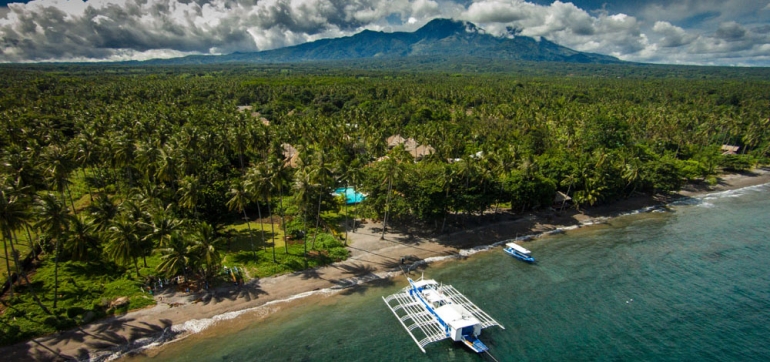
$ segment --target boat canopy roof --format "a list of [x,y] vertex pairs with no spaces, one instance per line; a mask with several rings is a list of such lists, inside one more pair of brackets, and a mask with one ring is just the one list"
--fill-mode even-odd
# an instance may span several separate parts
[[506,246],[510,248],[523,254],[527,254],[527,255],[531,254],[531,251],[515,243],[511,242],[510,243],[506,243]]
[[437,281],[430,279],[426,280],[422,280],[412,281],[415,287],[422,288],[428,285],[433,285],[438,286],[439,283]]
[[457,329],[482,323],[462,306],[457,304],[447,304],[436,309],[434,309],[439,318],[449,325],[452,328]]

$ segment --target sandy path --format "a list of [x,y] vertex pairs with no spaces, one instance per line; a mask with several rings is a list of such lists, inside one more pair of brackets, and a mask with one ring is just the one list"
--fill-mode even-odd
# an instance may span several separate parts
[[[209,294],[164,294],[156,296],[158,305],[93,323],[80,328],[43,337],[24,343],[0,348],[0,354],[4,361],[21,361],[86,360],[108,355],[114,350],[130,350],[132,342],[148,337],[168,336],[172,326],[177,326],[189,321],[209,318],[226,313],[259,306],[272,301],[282,300],[305,292],[327,288],[343,288],[399,269],[402,256],[409,261],[458,254],[459,250],[477,245],[486,245],[518,235],[533,234],[554,229],[560,226],[578,225],[596,217],[610,217],[619,213],[659,204],[651,197],[640,196],[610,205],[577,212],[573,210],[520,215],[503,214],[487,218],[483,224],[475,225],[470,221],[466,230],[459,230],[437,238],[397,232],[386,233],[384,241],[380,239],[381,224],[371,223],[362,225],[354,232],[349,233],[351,257],[345,261],[324,267],[282,276],[253,280],[240,287],[222,287]],[[761,169],[749,174],[723,176],[715,187],[699,184],[689,185],[680,194],[686,198],[700,193],[733,189],[770,182],[770,169]]]

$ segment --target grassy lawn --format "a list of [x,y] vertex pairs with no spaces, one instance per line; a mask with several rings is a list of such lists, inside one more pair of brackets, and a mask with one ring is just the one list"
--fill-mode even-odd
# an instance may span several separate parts
[[[298,271],[305,269],[304,240],[289,240],[287,248],[282,228],[278,224],[274,225],[275,236],[273,234],[269,224],[264,224],[264,230],[258,222],[243,222],[224,229],[231,235],[229,245],[225,246],[222,265],[231,268],[235,266],[246,272],[245,278],[264,277]],[[313,234],[312,230],[307,237],[308,249],[308,267],[312,268],[346,258],[348,253],[341,242],[328,233],[319,233],[315,243],[315,250],[311,249]],[[273,241],[275,241],[275,262],[273,258]],[[262,231],[264,231],[264,242],[262,238]]]
[[[150,295],[141,289],[142,282],[136,279],[132,268],[128,271],[109,262],[64,262],[59,265],[59,283],[57,309],[53,309],[54,287],[54,262],[47,258],[31,277],[32,281],[31,285],[19,285],[15,288],[21,292],[0,317],[0,345],[9,344],[72,327],[114,314],[121,314],[130,310],[156,304]],[[109,305],[119,297],[127,297],[127,303],[117,307]],[[33,297],[33,293],[40,301],[52,314],[45,313]]]
[[[102,318],[155,304],[152,294],[145,288],[149,280],[165,276],[158,273],[156,269],[163,259],[163,254],[157,249],[152,255],[138,259],[139,275],[133,265],[121,266],[109,261],[67,261],[59,264],[59,280],[57,308],[53,308],[54,292],[54,258],[50,255],[41,255],[41,263],[28,275],[32,284],[16,283],[14,300],[10,304],[7,296],[0,303],[0,345],[6,345],[67,329]],[[316,234],[313,228],[316,223],[307,222],[310,229],[305,239],[286,239],[280,224],[241,221],[227,226],[222,230],[225,236],[219,248],[222,259],[221,268],[209,285],[213,287],[232,283],[231,277],[224,272],[224,267],[240,269],[245,280],[295,272],[328,264],[347,258],[348,252],[340,239],[339,224],[345,218],[344,214],[330,212],[323,215],[324,221],[320,229],[330,231]],[[21,258],[26,257],[30,250],[26,231],[17,233],[18,242],[16,246]],[[82,187],[74,193],[76,208],[80,209],[90,204],[90,197]],[[7,272],[4,259],[0,269],[0,276],[5,280]],[[126,301],[118,306],[113,305],[119,298]],[[307,258],[305,254],[305,243],[307,243]],[[43,307],[37,303],[36,296]]]
[[[8,249],[7,251],[12,272],[15,270],[15,263],[11,251],[10,245],[7,241],[4,243],[0,243],[0,259],[1,263],[0,268],[0,281],[5,282],[8,274],[5,261],[6,245]],[[14,249],[18,252],[20,261],[24,259],[30,251],[28,237],[26,232],[17,232],[17,238],[18,242],[14,243]]]

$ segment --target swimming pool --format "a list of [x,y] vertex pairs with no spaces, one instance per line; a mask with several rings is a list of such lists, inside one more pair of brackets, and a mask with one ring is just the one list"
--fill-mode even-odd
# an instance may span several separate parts
[[350,205],[351,204],[356,204],[361,202],[367,197],[360,193],[355,191],[354,187],[341,187],[334,190],[334,194],[340,195],[345,194],[346,204]]

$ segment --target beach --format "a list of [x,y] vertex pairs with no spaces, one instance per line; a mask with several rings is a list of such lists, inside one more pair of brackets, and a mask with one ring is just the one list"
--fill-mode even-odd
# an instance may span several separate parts
[[[212,323],[235,318],[243,313],[272,313],[280,310],[282,305],[308,302],[311,295],[348,288],[355,285],[385,278],[400,272],[401,268],[416,267],[423,263],[464,257],[464,250],[488,247],[506,240],[568,228],[582,227],[622,214],[663,206],[669,200],[641,195],[611,204],[578,211],[570,209],[559,212],[552,210],[533,213],[488,215],[480,220],[469,220],[465,229],[434,237],[415,231],[394,231],[386,233],[384,239],[380,239],[381,224],[369,222],[359,226],[355,232],[349,232],[350,259],[329,266],[288,275],[252,280],[240,287],[222,287],[210,293],[172,293],[156,295],[158,305],[93,323],[83,327],[0,349],[5,360],[82,360],[108,358],[119,352],[126,353],[151,343],[155,345],[203,330]],[[770,170],[760,169],[750,173],[721,175],[717,185],[689,184],[680,192],[678,197],[691,197],[699,194],[741,188],[770,182]]]

